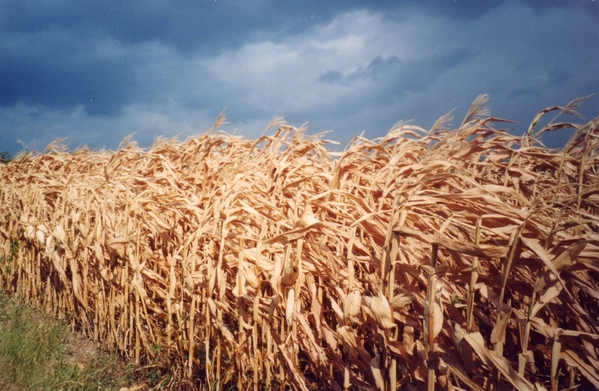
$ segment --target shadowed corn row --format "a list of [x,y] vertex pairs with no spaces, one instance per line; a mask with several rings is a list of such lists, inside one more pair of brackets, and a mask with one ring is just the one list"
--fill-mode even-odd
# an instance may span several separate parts
[[[385,137],[374,140],[355,138],[342,153],[329,153],[322,138],[276,121],[268,125],[275,133],[251,142],[216,131],[224,117],[220,117],[213,131],[182,141],[160,139],[146,151],[126,139],[117,152],[78,149],[70,154],[57,142],[41,154],[25,154],[0,167],[0,209],[1,283],[4,289],[37,305],[138,362],[158,362],[176,366],[178,376],[197,388],[203,385],[259,390],[266,386],[300,389],[463,389],[482,390],[509,385],[521,390],[569,388],[578,385],[599,388],[599,263],[599,144],[598,117],[584,126],[552,122],[536,131],[539,116],[523,137],[515,137],[492,127],[502,120],[486,117],[484,96],[475,101],[459,129],[448,131],[443,118],[429,131],[407,124],[397,124]],[[537,141],[543,132],[574,127],[572,139],[561,151],[549,150]],[[573,114],[578,100],[563,108],[543,110]]]

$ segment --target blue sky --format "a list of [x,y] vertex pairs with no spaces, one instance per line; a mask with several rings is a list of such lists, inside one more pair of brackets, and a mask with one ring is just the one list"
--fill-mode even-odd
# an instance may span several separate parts
[[[251,140],[259,137],[272,119],[282,115],[290,125],[299,126],[307,122],[309,134],[332,130],[325,138],[340,142],[339,150],[362,131],[367,138],[383,136],[396,122],[409,120],[427,129],[441,116],[455,108],[453,124],[457,126],[473,100],[480,94],[489,93],[491,115],[520,122],[506,127],[521,134],[539,110],[599,91],[599,0],[439,1],[228,1],[224,0],[140,1],[4,1],[0,2],[0,151],[42,150],[53,140],[64,137],[70,149],[85,145],[93,149],[115,149],[131,132],[141,147],[148,147],[157,136],[185,138],[208,130],[224,107],[230,123],[222,129]],[[587,120],[599,115],[599,95],[584,101],[581,110]],[[544,141],[556,147],[570,135],[561,132]]]

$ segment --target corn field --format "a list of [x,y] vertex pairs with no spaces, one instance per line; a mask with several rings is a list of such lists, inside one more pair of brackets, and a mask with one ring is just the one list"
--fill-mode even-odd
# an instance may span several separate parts
[[[330,152],[323,135],[312,136],[277,119],[264,136],[251,141],[219,131],[223,115],[209,132],[182,141],[159,139],[145,150],[126,138],[117,151],[68,150],[58,140],[41,153],[23,153],[0,168],[0,283],[5,291],[25,299],[133,361],[172,366],[176,375],[159,383],[155,389],[204,389],[457,390],[528,390],[599,389],[599,117],[583,125],[551,121],[537,130],[538,123],[551,115],[574,114],[580,100],[541,111],[522,137],[500,130],[506,121],[488,116],[483,95],[474,102],[460,126],[451,130],[445,115],[428,131],[407,123],[396,124],[386,136],[371,141],[357,136],[341,153]],[[543,133],[573,130],[569,143],[560,150],[548,149],[540,141]]]

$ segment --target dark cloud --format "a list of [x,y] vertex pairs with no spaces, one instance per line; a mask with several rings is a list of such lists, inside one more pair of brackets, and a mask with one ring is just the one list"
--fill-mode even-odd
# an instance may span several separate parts
[[318,82],[348,86],[360,80],[367,79],[374,81],[384,81],[384,91],[377,90],[376,94],[388,96],[387,94],[398,95],[410,90],[421,90],[426,89],[443,73],[466,61],[473,56],[466,50],[454,50],[447,53],[423,60],[403,61],[396,56],[384,57],[379,55],[367,65],[345,74],[338,70],[330,70],[318,77]]
[[168,1],[89,1],[85,2],[55,1],[48,3],[35,2],[31,3],[15,0],[3,2],[0,6],[0,26],[3,26],[3,33],[24,33],[29,34],[54,30],[67,31],[80,37],[109,37],[125,43],[136,43],[152,41],[158,41],[166,45],[175,47],[183,53],[221,48],[224,42],[230,48],[245,42],[258,30],[273,32],[293,29],[301,25],[308,29],[306,18],[310,18],[310,11],[322,20],[323,12],[330,18],[333,14],[332,10],[320,7],[318,12],[307,5],[296,5],[292,3],[293,7],[281,7],[279,2],[211,1],[199,1],[191,0],[174,2]]
[[347,85],[348,83],[346,80],[346,76],[343,75],[343,73],[337,70],[330,70],[318,77],[317,81],[326,83],[333,84]]
[[[342,13],[358,9],[381,11],[392,17],[404,10],[423,9],[421,2],[414,0],[399,3],[386,1],[339,0],[323,2],[316,0],[296,2],[285,2],[278,0],[269,0],[257,2],[249,2],[242,0],[225,0],[209,1],[185,0],[174,2],[164,0],[98,1],[74,2],[66,0],[49,2],[24,2],[17,0],[8,0],[0,4],[0,24],[4,33],[31,33],[56,30],[69,31],[81,37],[102,35],[112,37],[120,41],[133,43],[159,41],[172,46],[183,52],[221,48],[225,41],[228,48],[245,43],[249,39],[261,34],[271,34],[274,39],[279,35],[296,34],[312,27],[314,23],[325,23]],[[503,1],[480,1],[431,1],[424,10],[430,13],[438,13],[454,18],[477,18],[498,7]]]
[[[282,2],[278,0],[254,2],[222,0],[198,2],[194,0],[174,2],[157,0],[107,1],[72,2],[67,0],[48,2],[26,2],[11,0],[0,3],[0,87],[3,92],[0,98],[0,105],[9,106],[22,102],[52,109],[66,110],[82,105],[90,115],[115,115],[134,98],[137,91],[145,91],[135,78],[136,59],[122,55],[114,55],[98,48],[111,43],[126,50],[142,43],[155,42],[174,48],[181,54],[212,55],[224,49],[231,50],[257,38],[274,40],[309,29],[316,23],[325,23],[341,13],[354,9],[367,8],[382,11],[388,16],[399,15],[401,10],[422,6],[417,1],[408,1],[403,6],[387,1],[374,1],[367,4],[357,0],[322,2],[313,0],[301,2]],[[440,12],[453,17],[467,18],[478,17],[499,5],[500,1],[477,3],[452,1],[431,3],[426,12]],[[395,64],[373,62],[370,66],[336,81],[347,84],[364,76],[389,71],[379,67],[399,66]],[[323,76],[323,82],[336,75]]]
[[573,8],[573,7],[590,11],[595,17],[599,17],[599,4],[593,0],[579,0],[563,1],[541,0],[489,0],[485,1],[469,0],[438,1],[428,2],[424,9],[421,2],[417,0],[411,0],[404,3],[421,10],[425,9],[428,13],[441,14],[453,19],[471,20],[479,18],[507,3],[512,5],[517,4],[523,4],[538,13],[547,12],[559,8]]
[[20,102],[35,105],[40,105],[49,109],[67,110],[82,105],[90,115],[111,115],[118,114],[122,106],[132,100],[135,82],[134,71],[135,61],[122,55],[102,55],[97,53],[89,42],[78,40],[76,36],[71,36],[56,32],[45,34],[15,34],[11,40],[3,36],[2,40],[4,49],[0,54],[0,106],[11,106]]
[[391,77],[396,78],[401,70],[402,62],[397,56],[392,56],[388,58],[383,58],[382,56],[378,56],[365,67],[358,67],[356,71],[348,72],[345,76],[340,70],[330,70],[318,77],[317,81],[326,83],[343,85],[348,86],[358,80],[367,78],[370,79],[375,80],[381,77]]
[[[575,0],[564,2],[540,0],[488,0],[407,1],[317,0],[296,1],[194,0],[111,0],[32,2],[9,0],[0,2],[0,144],[8,135],[39,146],[57,137],[69,136],[82,143],[100,146],[106,139],[103,129],[109,129],[114,140],[138,130],[138,140],[151,140],[156,133],[203,128],[206,118],[211,123],[225,106],[233,127],[244,124],[260,132],[272,117],[283,114],[294,126],[310,120],[313,130],[340,129],[336,136],[371,128],[378,136],[398,120],[415,118],[418,124],[429,123],[456,106],[465,110],[478,93],[491,93],[493,114],[526,122],[539,110],[598,90],[599,1]],[[596,99],[582,107],[588,117],[596,116]],[[82,125],[89,131],[72,131]]]
[[576,8],[587,11],[596,18],[599,17],[599,4],[594,0],[581,0],[559,1],[535,0],[522,0],[522,2],[535,12],[540,13],[546,12],[556,8]]

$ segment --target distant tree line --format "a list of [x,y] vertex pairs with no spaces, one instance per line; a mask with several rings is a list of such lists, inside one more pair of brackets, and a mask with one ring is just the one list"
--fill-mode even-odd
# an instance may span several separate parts
[[4,164],[8,163],[11,159],[10,153],[6,151],[2,152],[0,152],[0,163],[4,163]]

